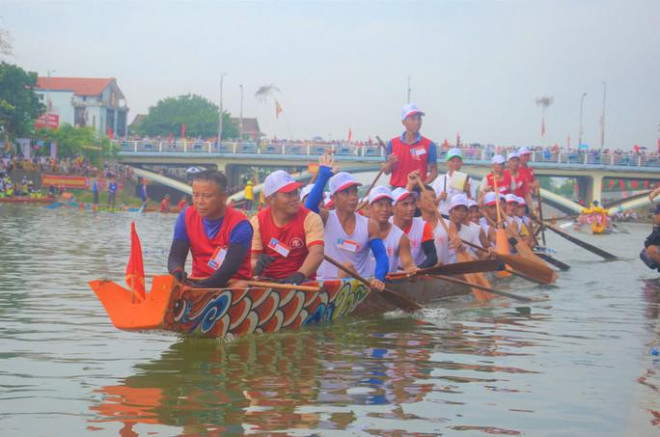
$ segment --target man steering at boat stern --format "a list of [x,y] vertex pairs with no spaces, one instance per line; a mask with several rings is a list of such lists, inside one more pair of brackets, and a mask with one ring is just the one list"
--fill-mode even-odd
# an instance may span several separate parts
[[654,206],[654,217],[653,222],[654,224],[652,233],[647,237],[644,243],[644,249],[640,252],[640,257],[645,264],[651,269],[655,269],[660,273],[660,203],[655,205]]
[[185,209],[180,213],[176,221],[173,240],[168,260],[168,271],[181,282],[186,282],[185,264],[188,252],[192,252],[192,269],[191,278],[200,279],[189,284],[196,287],[209,288],[226,287],[231,280],[251,279],[251,269],[250,256],[253,232],[250,222],[243,212],[234,209],[226,204],[227,198],[227,178],[222,172],[207,170],[195,174],[192,179],[192,196],[193,206]]
[[268,207],[262,210],[250,220],[255,233],[252,240],[252,263],[254,275],[288,284],[300,284],[306,279],[314,279],[316,271],[323,261],[324,247],[324,228],[320,216],[300,205],[299,184],[286,171],[278,170],[269,175],[264,182],[264,193]]
[[[318,176],[312,189],[306,199],[305,207],[320,214],[325,226],[325,241],[324,254],[332,258],[355,272],[362,277],[373,277],[370,284],[372,288],[382,292],[385,286],[384,282],[389,268],[389,261],[377,222],[361,215],[356,212],[358,204],[358,186],[363,184],[356,181],[351,174],[344,172],[339,172],[332,157],[324,154],[319,160]],[[341,277],[337,267],[324,260],[317,272],[320,279],[331,279]],[[334,204],[334,210],[319,210],[319,205],[326,183],[329,183],[330,198]],[[375,269],[370,261],[369,254],[370,249],[375,259]]]
[[422,183],[430,184],[437,176],[437,147],[432,141],[420,134],[423,113],[414,102],[403,106],[401,113],[401,121],[406,130],[403,134],[390,140],[387,146],[387,157],[385,169],[385,173],[390,175],[390,185],[394,188],[406,186],[408,173],[419,170]]

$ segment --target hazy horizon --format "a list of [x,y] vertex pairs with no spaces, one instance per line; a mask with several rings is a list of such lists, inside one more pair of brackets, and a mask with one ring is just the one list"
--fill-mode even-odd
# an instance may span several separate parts
[[[422,133],[434,140],[455,142],[458,131],[463,141],[509,145],[541,145],[541,111],[534,101],[541,96],[553,96],[554,102],[546,112],[546,144],[566,145],[568,135],[574,148],[578,142],[580,99],[584,92],[583,139],[592,149],[600,146],[600,119],[603,107],[603,82],[607,83],[605,147],[629,149],[635,144],[656,150],[660,119],[660,2],[649,0],[617,1],[582,0],[438,1],[272,1],[228,2],[201,0],[169,2],[146,1],[4,0],[0,28],[10,32],[14,55],[3,59],[44,76],[52,69],[57,77],[115,77],[129,104],[129,122],[165,97],[194,93],[219,104],[221,72],[224,76],[224,108],[237,117],[240,109],[240,83],[244,88],[244,117],[257,117],[262,131],[270,137],[288,138],[287,121],[295,140],[321,136],[327,139],[346,139],[350,127],[354,140],[398,135],[402,130],[399,113],[406,101],[407,81],[411,76],[412,100],[426,112]],[[286,115],[276,119],[273,98],[263,103],[254,96],[259,86],[273,84],[282,91],[275,95]]]

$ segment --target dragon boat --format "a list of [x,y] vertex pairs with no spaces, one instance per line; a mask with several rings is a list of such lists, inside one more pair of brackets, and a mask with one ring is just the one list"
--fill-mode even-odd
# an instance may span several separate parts
[[133,331],[161,330],[202,337],[229,338],[254,333],[273,333],[283,330],[294,329],[316,323],[330,322],[352,313],[371,293],[370,289],[357,280],[349,279],[319,281],[305,284],[319,287],[318,291],[286,290],[260,287],[205,289],[196,288],[181,284],[171,275],[153,276],[151,289],[142,300],[128,289],[110,280],[95,280],[89,284],[105,308],[111,321],[116,328]]

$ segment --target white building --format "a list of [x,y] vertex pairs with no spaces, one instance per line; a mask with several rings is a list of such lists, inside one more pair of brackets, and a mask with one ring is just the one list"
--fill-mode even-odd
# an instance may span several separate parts
[[89,126],[94,128],[97,132],[107,134],[111,133],[116,137],[127,136],[127,116],[129,109],[126,105],[126,100],[114,78],[77,78],[55,77],[39,77],[35,91],[46,105],[51,107],[47,110],[47,114],[57,114],[59,118],[59,125],[66,123],[80,127]]

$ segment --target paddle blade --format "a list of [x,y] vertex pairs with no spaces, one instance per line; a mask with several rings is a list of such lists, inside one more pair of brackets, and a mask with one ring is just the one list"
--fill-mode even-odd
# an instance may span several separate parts
[[544,284],[550,284],[554,282],[557,276],[554,270],[544,264],[527,259],[519,255],[515,255],[497,254],[497,257],[511,267],[513,270],[518,271],[525,275],[535,279]]
[[385,289],[381,292],[373,291],[391,304],[398,307],[402,310],[406,312],[413,312],[419,310],[423,308],[420,304],[406,297],[400,295],[393,291]]
[[431,275],[453,275],[497,271],[501,271],[505,266],[501,261],[494,259],[490,259],[486,260],[470,260],[449,264],[437,266],[428,269],[424,269],[423,273]]
[[[511,255],[511,250],[508,238],[505,229],[501,228],[496,229],[496,252],[500,254]],[[511,274],[505,271],[501,271],[497,273],[499,277],[507,277],[511,275]]]
[[[464,275],[465,281],[481,287],[490,288],[490,283],[483,273],[469,273]],[[483,301],[494,298],[494,295],[479,288],[472,287],[471,290],[476,300]],[[456,257],[462,263],[474,262],[470,254],[465,251],[458,251]]]

